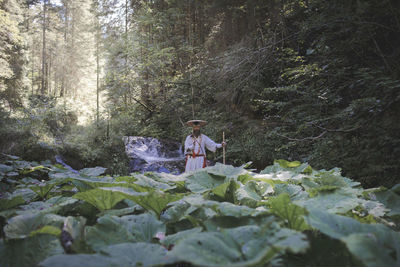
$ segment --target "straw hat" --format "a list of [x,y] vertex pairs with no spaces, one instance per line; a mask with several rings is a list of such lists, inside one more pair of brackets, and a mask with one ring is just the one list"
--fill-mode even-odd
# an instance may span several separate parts
[[207,123],[206,121],[202,120],[191,120],[187,122],[186,121],[186,125],[192,127],[198,126],[201,127],[206,125]]

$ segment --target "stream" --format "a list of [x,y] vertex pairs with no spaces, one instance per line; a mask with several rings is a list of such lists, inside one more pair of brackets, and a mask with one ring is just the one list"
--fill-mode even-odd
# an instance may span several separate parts
[[163,172],[175,174],[183,173],[185,165],[184,156],[181,143],[175,141],[165,140],[160,140],[151,137],[129,136],[123,137],[125,145],[125,150],[130,160],[129,164],[131,172],[145,172],[149,171],[158,172]]

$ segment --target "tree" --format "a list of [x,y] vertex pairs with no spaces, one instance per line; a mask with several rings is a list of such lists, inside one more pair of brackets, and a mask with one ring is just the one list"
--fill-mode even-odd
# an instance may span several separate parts
[[12,1],[10,0],[6,1],[2,0],[0,3],[0,95],[1,107],[7,106],[11,109],[21,105],[20,99],[20,95],[24,86],[23,78],[24,72],[24,40],[18,25],[23,21],[21,7],[18,1]]

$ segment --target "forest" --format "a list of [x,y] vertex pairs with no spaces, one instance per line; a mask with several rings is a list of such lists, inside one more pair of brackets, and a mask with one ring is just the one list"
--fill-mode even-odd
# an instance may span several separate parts
[[[0,227],[0,266],[63,266],[69,259],[79,266],[91,264],[153,266],[302,266],[375,266],[400,266],[398,233],[400,220],[400,133],[400,0],[70,0],[0,0]],[[191,130],[185,123],[194,118],[209,122],[201,131],[220,144],[226,138],[226,165],[222,165],[223,155],[221,150],[206,155],[216,165],[191,174],[132,173],[123,138],[127,136],[150,137],[182,143]],[[129,259],[123,259],[124,251],[140,251]],[[150,252],[155,254],[151,261],[137,255]],[[38,247],[37,254],[23,250],[34,246]],[[275,244],[265,246],[264,234]],[[321,245],[332,247],[330,252],[320,250]],[[60,165],[59,158],[72,169]],[[115,225],[124,225],[124,230],[117,230]],[[234,238],[243,242],[232,246]],[[107,242],[106,234],[116,238]],[[52,242],[54,250],[45,246]],[[66,232],[72,241],[65,241]]]

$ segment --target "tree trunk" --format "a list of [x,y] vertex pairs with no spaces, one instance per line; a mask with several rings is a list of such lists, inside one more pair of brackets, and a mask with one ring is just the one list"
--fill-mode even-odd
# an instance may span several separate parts
[[42,37],[42,66],[41,93],[43,95],[45,94],[47,90],[46,85],[46,15],[47,1],[45,0],[43,2],[43,18]]
[[65,68],[66,62],[65,58],[67,51],[67,41],[68,23],[68,19],[69,13],[68,2],[66,1],[64,5],[65,5],[65,23],[64,28],[64,49],[63,54],[64,52],[64,57],[62,57],[62,75],[61,82],[60,97],[64,97],[66,90],[66,66]]

